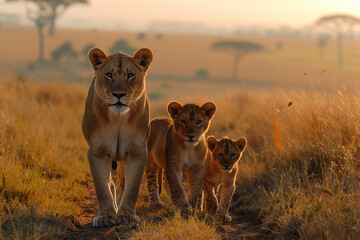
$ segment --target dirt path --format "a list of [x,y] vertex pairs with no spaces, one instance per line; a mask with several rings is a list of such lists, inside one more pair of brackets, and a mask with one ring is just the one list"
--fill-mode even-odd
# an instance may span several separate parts
[[[88,240],[92,239],[101,240],[105,239],[108,240],[124,238],[130,237],[135,229],[134,227],[123,227],[119,226],[110,228],[92,228],[92,219],[97,215],[97,203],[95,191],[91,181],[89,183],[89,194],[81,204],[82,211],[81,215],[76,218],[69,227],[68,231],[64,239],[71,240],[76,240],[81,239]],[[261,222],[257,217],[257,213],[253,212],[231,212],[232,219],[231,223],[219,226],[217,230],[222,236],[223,240],[244,239],[269,239],[269,235],[259,229]]]

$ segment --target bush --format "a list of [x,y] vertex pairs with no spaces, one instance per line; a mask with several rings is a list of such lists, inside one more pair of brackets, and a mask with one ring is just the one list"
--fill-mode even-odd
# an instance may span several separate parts
[[73,49],[71,42],[66,42],[58,48],[52,52],[51,56],[52,56],[53,61],[58,61],[62,58],[65,57],[74,58],[74,59],[78,57],[78,53]]
[[119,51],[121,51],[127,54],[132,55],[135,53],[136,49],[132,47],[128,44],[126,40],[122,39],[123,40],[119,40],[109,49],[110,53],[115,53]]

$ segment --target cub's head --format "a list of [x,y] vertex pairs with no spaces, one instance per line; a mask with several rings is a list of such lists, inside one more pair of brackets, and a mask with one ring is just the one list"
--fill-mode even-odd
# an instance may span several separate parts
[[235,141],[229,138],[225,137],[219,140],[212,136],[207,138],[207,143],[208,147],[211,152],[214,162],[219,166],[221,170],[227,172],[231,172],[235,164],[239,161],[246,146],[247,142],[246,138],[242,137]]
[[103,104],[108,106],[111,112],[116,113],[126,112],[142,95],[145,89],[145,79],[146,73],[153,59],[153,55],[151,49],[143,48],[135,52],[134,56],[130,56],[121,52],[119,52],[109,56],[102,50],[98,48],[92,48],[88,54],[88,58],[95,72],[95,92],[103,102]]
[[215,104],[211,102],[206,103],[201,106],[194,104],[188,104],[184,105],[184,106],[177,102],[172,102],[168,104],[168,111],[170,115],[173,120],[175,130],[180,137],[186,145],[193,146],[197,144],[200,137],[208,130],[209,124],[216,110]]

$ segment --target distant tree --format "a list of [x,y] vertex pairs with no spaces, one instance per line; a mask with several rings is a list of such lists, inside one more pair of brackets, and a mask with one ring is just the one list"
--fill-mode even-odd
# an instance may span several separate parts
[[139,40],[143,40],[146,39],[146,34],[142,32],[141,32],[137,35],[137,39]]
[[47,16],[49,24],[49,34],[50,36],[54,36],[55,32],[55,23],[58,18],[71,6],[77,3],[85,4],[89,4],[88,0],[5,0],[8,2],[12,2],[21,1],[27,3],[31,3],[37,5],[41,5],[46,11],[48,16]]
[[71,42],[65,42],[65,43],[55,50],[53,51],[51,55],[53,60],[55,61],[59,61],[61,58],[66,57],[72,58],[76,58],[78,57],[78,53],[73,49]]
[[317,26],[326,27],[332,32],[334,32],[336,35],[338,46],[338,68],[342,70],[343,64],[343,63],[342,40],[344,36],[352,31],[353,27],[360,24],[360,19],[357,17],[345,14],[332,14],[334,15],[330,15],[324,16],[319,18],[315,23]]
[[156,38],[160,40],[161,39],[163,38],[163,34],[162,33],[158,33],[157,35],[156,33]]
[[322,49],[325,48],[330,37],[328,34],[320,34],[317,39],[317,45],[319,49],[318,55],[321,56],[323,55]]
[[126,40],[122,39],[124,40],[118,40],[111,48],[109,52],[111,53],[115,53],[116,52],[121,51],[127,54],[132,55],[135,53],[136,49],[132,47],[128,44]]
[[279,51],[283,49],[283,42],[282,41],[278,41],[276,44],[276,47]]
[[212,45],[212,49],[216,50],[220,50],[230,54],[234,55],[233,77],[233,81],[237,81],[238,63],[241,58],[249,53],[263,51],[264,47],[258,44],[250,42],[240,41],[218,41],[220,42],[216,42]]
[[195,76],[199,78],[208,78],[209,76],[209,74],[207,70],[203,69],[198,69],[195,75]]

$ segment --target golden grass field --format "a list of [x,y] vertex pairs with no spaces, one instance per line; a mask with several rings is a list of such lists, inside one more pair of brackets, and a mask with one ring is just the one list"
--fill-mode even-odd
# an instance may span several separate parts
[[[325,55],[331,69],[326,72],[320,73],[326,65],[316,64],[317,54],[315,39],[285,39],[283,52],[274,52],[277,39],[252,39],[267,46],[265,53],[255,53],[244,58],[239,67],[239,78],[259,79],[263,82],[280,83],[286,86],[306,81],[310,86],[302,90],[284,88],[280,86],[249,89],[240,84],[202,80],[197,82],[163,79],[155,76],[168,74],[180,77],[192,76],[200,68],[206,68],[213,78],[231,78],[232,57],[220,52],[214,53],[207,49],[219,36],[190,36],[164,35],[163,39],[157,40],[150,33],[145,41],[137,40],[134,33],[122,33],[98,31],[72,31],[59,29],[59,37],[47,41],[46,52],[67,40],[71,40],[78,51],[85,45],[91,42],[105,49],[109,48],[116,39],[126,38],[135,47],[147,46],[155,52],[155,60],[150,69],[147,84],[149,94],[159,94],[159,98],[150,98],[151,117],[166,116],[166,103],[171,100],[202,103],[206,101],[214,101],[218,106],[208,134],[219,138],[226,135],[235,138],[245,136],[248,140],[248,146],[239,165],[236,194],[233,199],[230,214],[252,212],[259,218],[254,239],[360,239],[360,93],[350,84],[357,78],[356,59],[351,53],[358,51],[354,41],[346,45],[347,58],[343,74],[335,71],[336,59],[329,57],[336,52],[330,49]],[[33,81],[34,76],[6,74],[4,68],[36,59],[36,49],[28,46],[36,45],[35,29],[2,27],[0,31],[2,39],[0,46],[0,92],[0,239],[66,239],[69,235],[67,227],[82,215],[84,199],[89,195],[90,172],[86,157],[87,145],[81,133],[81,120],[88,86],[87,82],[74,84],[56,81],[49,76]],[[143,222],[135,229],[115,228],[110,239],[121,237],[136,239],[220,239],[223,235],[217,225],[194,217],[183,219],[173,211],[167,194],[161,194],[167,207],[161,221],[153,221],[147,207],[146,186],[143,182],[137,204],[137,210]],[[83,69],[85,79],[92,74],[92,69]],[[322,89],[310,89],[315,81]],[[309,46],[305,52],[297,46]],[[346,82],[336,76],[349,77]],[[25,38],[29,45],[22,44]]]
[[[211,126],[209,133],[219,138],[225,135],[236,138],[244,135],[248,140],[248,146],[244,156],[239,164],[240,168],[237,183],[237,192],[233,200],[233,211],[257,211],[262,221],[261,228],[267,230],[272,238],[335,239],[356,239],[360,237],[360,184],[359,152],[360,146],[359,134],[360,124],[360,96],[338,88],[338,91],[324,93],[312,92],[241,92],[215,100],[218,109]],[[82,211],[79,205],[87,193],[87,182],[90,178],[86,155],[86,144],[81,134],[80,125],[86,91],[86,87],[79,85],[71,85],[64,83],[35,83],[9,77],[0,81],[1,94],[0,99],[1,129],[0,170],[0,204],[1,237],[8,239],[50,239],[66,237],[66,226]],[[135,239],[191,239],[191,236],[208,236],[208,239],[217,239],[219,235],[213,226],[196,219],[183,220],[178,216],[159,223],[143,222],[138,230],[131,233]],[[137,204],[140,216],[144,217],[147,213],[147,194],[143,184]],[[163,112],[165,105],[153,108],[153,112]],[[288,108],[289,98],[293,104]]]

